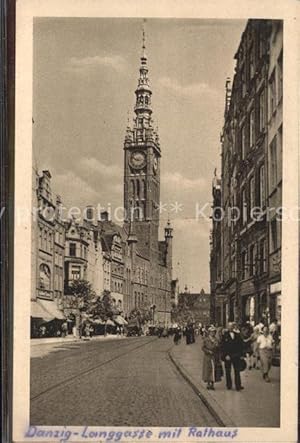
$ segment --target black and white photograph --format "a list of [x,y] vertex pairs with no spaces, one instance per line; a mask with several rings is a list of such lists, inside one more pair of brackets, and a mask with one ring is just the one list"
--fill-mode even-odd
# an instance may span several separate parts
[[[30,113],[31,149],[24,188],[31,207],[15,207],[15,223],[21,227],[27,218],[24,235],[30,244],[22,272],[31,280],[18,290],[26,306],[23,329],[28,345],[28,368],[25,395],[28,417],[23,441],[207,441],[241,440],[240,428],[248,428],[251,441],[267,428],[274,437],[283,425],[283,413],[287,413],[288,377],[284,376],[282,365],[294,362],[293,348],[297,338],[285,335],[284,320],[290,294],[284,291],[282,261],[292,242],[284,243],[283,226],[289,203],[285,198],[284,162],[296,152],[285,141],[286,122],[285,111],[286,24],[284,19],[250,16],[226,18],[143,16],[77,16],[32,16],[30,104],[25,106]],[[289,354],[283,344],[292,340]]]

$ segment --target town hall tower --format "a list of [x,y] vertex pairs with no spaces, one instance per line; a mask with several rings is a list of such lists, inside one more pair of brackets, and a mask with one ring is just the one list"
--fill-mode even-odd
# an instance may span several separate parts
[[144,256],[150,259],[157,259],[158,250],[158,246],[160,187],[160,162],[161,152],[158,134],[153,127],[152,112],[152,93],[149,81],[148,72],[147,57],[145,51],[145,34],[143,31],[143,41],[141,61],[139,72],[138,86],[135,92],[136,98],[134,110],[135,114],[132,128],[128,125],[126,132],[124,147],[124,197],[125,219],[128,222],[132,222],[133,228],[138,240],[139,249]]

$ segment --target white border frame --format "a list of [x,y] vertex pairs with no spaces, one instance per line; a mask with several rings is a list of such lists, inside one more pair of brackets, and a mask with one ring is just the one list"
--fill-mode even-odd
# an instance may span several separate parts
[[[284,20],[284,96],[283,111],[284,119],[283,162],[283,207],[298,207],[298,149],[299,93],[299,62],[296,57],[299,51],[298,27],[300,28],[298,16],[299,4],[296,0],[254,0],[250,2],[238,0],[211,1],[191,0],[187,2],[176,0],[152,0],[151,3],[141,0],[50,0],[19,0],[16,5],[16,74],[15,167],[15,231],[14,290],[14,343],[13,392],[13,442],[32,441],[23,437],[29,425],[30,340],[30,307],[31,279],[31,223],[30,212],[23,209],[32,207],[32,101],[33,17],[42,16],[77,17],[157,17],[226,19],[271,18]],[[298,223],[287,219],[282,226],[282,328],[281,383],[281,428],[239,428],[239,434],[235,441],[260,442],[291,442],[297,440],[298,344]],[[18,215],[23,210],[26,216],[21,219]]]

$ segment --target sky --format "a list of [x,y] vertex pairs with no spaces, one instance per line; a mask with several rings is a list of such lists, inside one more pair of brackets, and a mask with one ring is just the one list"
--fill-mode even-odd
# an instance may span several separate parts
[[[53,191],[61,196],[66,207],[84,207],[90,204],[110,209],[113,215],[115,209],[123,206],[123,143],[128,120],[132,123],[142,42],[143,19],[105,18],[34,18],[33,139],[34,163],[40,171],[46,169],[51,171]],[[174,277],[178,277],[181,291],[186,284],[191,292],[198,292],[202,287],[209,293],[209,235],[211,227],[210,208],[212,201],[212,180],[215,167],[220,172],[220,135],[223,125],[226,77],[233,77],[235,63],[234,58],[241,36],[246,24],[246,20],[146,19],[146,53],[148,57],[149,76],[153,93],[152,99],[153,117],[159,133],[162,154],[161,165],[161,202],[164,206],[161,215],[161,236],[169,215],[174,229],[174,244],[173,261]]]

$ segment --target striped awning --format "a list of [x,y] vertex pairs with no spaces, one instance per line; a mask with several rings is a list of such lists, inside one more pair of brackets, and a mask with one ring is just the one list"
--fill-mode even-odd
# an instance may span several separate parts
[[118,315],[117,314],[116,318],[114,318],[115,323],[117,323],[119,325],[127,325],[128,323],[122,316]]
[[55,301],[53,300],[51,300],[37,299],[37,302],[41,305],[44,310],[48,312],[49,316],[51,316],[51,320],[55,318],[60,320],[64,320],[65,318],[63,312],[58,309]]
[[46,310],[43,307],[38,301],[31,301],[31,317],[34,318],[44,320],[45,322],[53,320],[54,317]]

